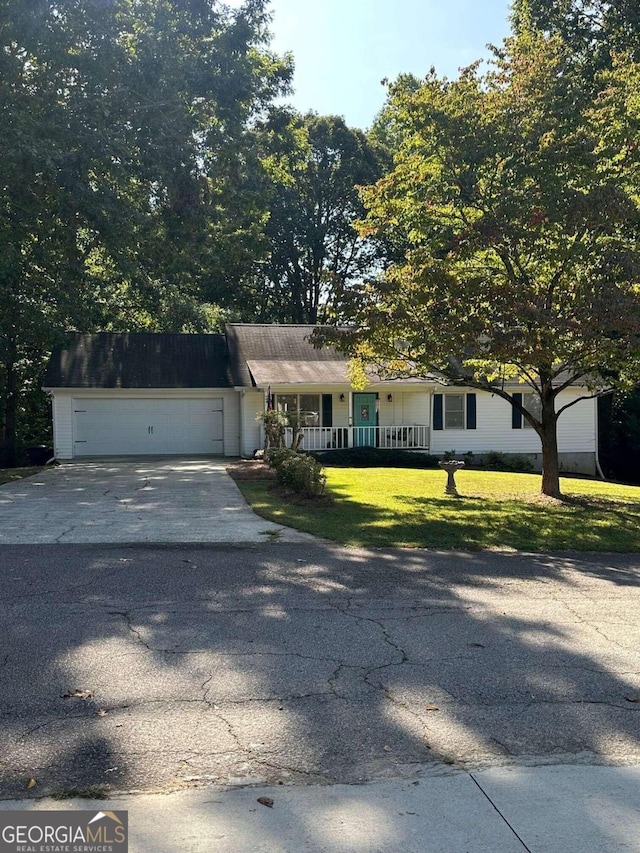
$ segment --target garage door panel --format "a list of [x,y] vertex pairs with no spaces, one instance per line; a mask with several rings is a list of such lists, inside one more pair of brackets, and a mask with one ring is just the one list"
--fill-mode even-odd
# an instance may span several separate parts
[[223,439],[223,398],[128,399],[124,397],[98,400],[74,399],[74,455],[143,455],[166,454],[222,454],[224,450]]

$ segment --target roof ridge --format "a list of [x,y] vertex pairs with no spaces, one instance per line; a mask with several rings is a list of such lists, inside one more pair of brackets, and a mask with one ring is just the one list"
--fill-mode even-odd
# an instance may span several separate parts
[[305,324],[301,323],[227,323],[226,326],[237,327],[244,327],[255,328],[259,327],[264,328],[320,328],[325,326],[328,324],[313,324],[309,323]]
[[79,336],[88,337],[103,335],[113,335],[117,336],[132,335],[163,336],[169,336],[169,335],[181,337],[191,336],[210,337],[225,337],[225,332],[175,332],[129,331],[112,331],[100,330],[102,331],[88,332],[71,331],[64,334],[71,334]]

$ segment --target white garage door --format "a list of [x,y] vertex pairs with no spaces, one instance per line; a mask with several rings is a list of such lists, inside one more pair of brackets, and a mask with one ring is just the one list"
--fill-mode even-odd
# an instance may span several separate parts
[[74,456],[193,454],[223,454],[223,398],[130,399],[116,398],[95,400],[78,398],[74,400]]

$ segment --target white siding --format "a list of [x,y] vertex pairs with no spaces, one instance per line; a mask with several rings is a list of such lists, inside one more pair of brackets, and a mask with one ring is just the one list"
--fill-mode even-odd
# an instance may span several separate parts
[[[121,397],[129,395],[133,398],[195,396],[222,397],[224,410],[224,456],[251,456],[261,445],[260,416],[264,408],[264,391],[247,389],[243,394],[237,390],[190,392],[171,390],[162,391],[82,390],[60,389],[53,392],[54,453],[58,459],[72,459],[74,454],[73,399]],[[431,452],[438,455],[454,449],[458,455],[469,451],[480,453],[492,450],[509,453],[540,453],[540,440],[532,429],[511,429],[511,407],[507,402],[486,392],[477,391],[477,430],[431,430]],[[377,386],[374,390],[379,394],[379,421],[381,426],[430,424],[431,395],[426,389],[412,390]],[[596,404],[593,399],[577,403],[562,414],[558,424],[559,453],[594,453],[596,437]],[[322,389],[310,385],[273,388],[274,393],[331,393],[333,400],[333,426],[348,426],[350,389],[338,386]],[[568,389],[559,395],[557,406],[562,406],[584,393],[581,389]],[[388,393],[392,394],[392,403],[387,400]],[[345,395],[344,401],[340,402],[340,393]]]
[[224,405],[224,455],[235,457],[240,456],[240,394],[237,390],[223,395]]
[[402,419],[397,422],[407,425],[424,425],[428,426],[430,422],[430,407],[431,395],[425,390],[414,392],[403,392],[401,396],[402,398]]
[[241,421],[242,425],[241,448],[241,456],[251,458],[255,451],[261,448],[261,429],[260,418],[264,412],[264,392],[260,390],[246,390],[241,397],[242,414]]
[[[597,400],[591,399],[578,402],[561,414],[558,423],[559,452],[587,452],[596,453],[596,434]],[[570,389],[560,394],[557,403],[557,409],[585,393],[584,389]]]
[[71,459],[73,455],[73,398],[72,393],[57,392],[53,395],[52,406],[54,445],[54,456],[58,459]]
[[[431,452],[437,455],[454,449],[458,455],[470,451],[477,453],[493,451],[508,453],[541,453],[540,439],[534,430],[529,428],[512,429],[512,408],[508,402],[487,392],[477,391],[477,426],[476,430],[456,429],[431,430]],[[585,400],[577,403],[561,414],[558,423],[558,435],[559,453],[595,453],[595,434],[596,400]],[[556,408],[560,408],[583,393],[582,389],[569,389],[560,393],[556,402]],[[455,393],[466,392],[467,389],[456,389]]]
[[[332,391],[332,426],[339,427],[349,426],[349,411],[350,403],[349,401],[350,395],[349,391]],[[344,400],[340,401],[340,394],[344,394]],[[324,393],[331,393],[327,391]]]
[[[396,388],[379,392],[379,426],[407,425],[406,426],[420,425],[429,426],[430,394],[426,389],[401,391]],[[391,402],[387,400],[389,393],[393,397]]]

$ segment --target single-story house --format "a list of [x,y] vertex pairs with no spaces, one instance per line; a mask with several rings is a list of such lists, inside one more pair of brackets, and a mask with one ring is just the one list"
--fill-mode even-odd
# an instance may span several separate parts
[[[86,456],[192,454],[251,457],[265,443],[262,418],[267,407],[298,413],[303,434],[302,449],[319,450],[358,446],[411,449],[435,454],[497,451],[528,456],[540,468],[540,437],[507,402],[488,392],[441,385],[434,376],[421,379],[373,379],[364,391],[355,391],[349,383],[347,358],[331,347],[316,349],[309,341],[312,325],[228,324],[224,334],[122,333],[75,334],[68,345],[53,350],[43,387],[52,396],[55,457],[62,460]],[[559,451],[563,470],[595,474],[597,431],[596,401],[588,398],[569,408],[559,419]],[[560,393],[557,405],[564,405],[585,393],[582,387],[569,387]],[[514,388],[526,406],[535,404],[534,396]]]

